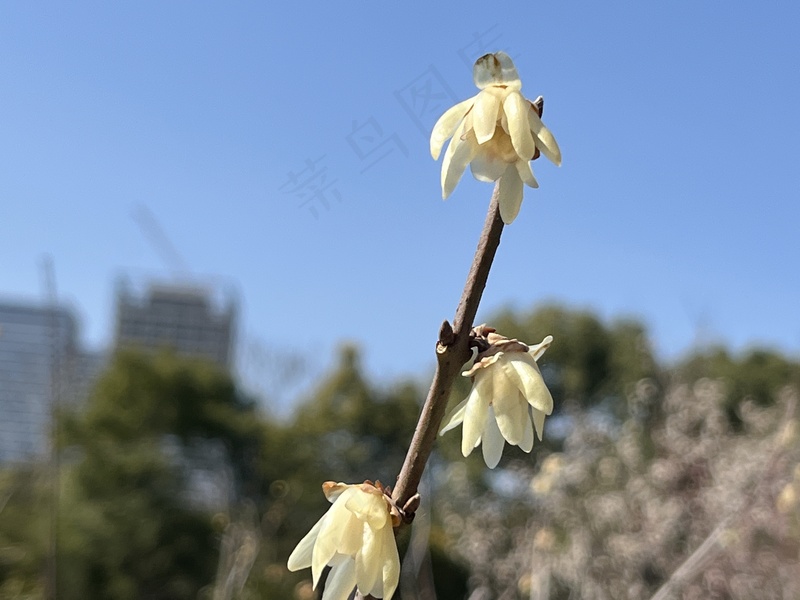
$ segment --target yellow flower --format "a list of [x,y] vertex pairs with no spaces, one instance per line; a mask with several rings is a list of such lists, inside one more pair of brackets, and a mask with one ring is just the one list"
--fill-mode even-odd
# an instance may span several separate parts
[[475,447],[482,443],[483,457],[488,467],[493,468],[498,464],[506,441],[510,444],[519,446],[524,452],[530,452],[534,443],[534,427],[541,442],[545,417],[553,412],[553,401],[542,377],[536,361],[552,343],[552,336],[547,336],[540,344],[530,347],[516,340],[504,338],[483,325],[475,329],[489,332],[487,338],[490,347],[477,355],[473,366],[461,375],[473,377],[473,386],[468,397],[454,408],[445,418],[440,435],[463,423],[462,440],[462,454],[467,457]]
[[369,483],[350,485],[342,483],[326,482],[322,489],[332,506],[299,543],[288,559],[288,568],[292,571],[312,567],[313,584],[315,589],[326,564],[332,567],[326,582],[323,600],[346,600],[356,585],[361,594],[390,599],[399,583],[400,564],[388,502],[382,491]]
[[522,85],[512,59],[503,52],[482,56],[474,65],[474,82],[481,91],[475,96],[452,107],[441,116],[433,128],[430,141],[431,155],[437,161],[445,141],[452,137],[444,157],[441,176],[442,193],[444,200],[452,193],[469,163],[474,177],[482,181],[499,181],[500,211],[504,223],[509,224],[515,219],[521,207],[523,182],[532,188],[539,187],[529,163],[541,153],[557,165],[561,164],[561,152],[552,134],[541,121],[541,104],[530,102],[520,92]]

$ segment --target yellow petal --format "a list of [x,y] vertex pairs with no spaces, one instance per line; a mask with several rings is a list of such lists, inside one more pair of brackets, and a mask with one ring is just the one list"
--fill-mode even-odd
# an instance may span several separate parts
[[[469,114],[466,119],[462,121],[450,142],[447,149],[442,166],[441,178],[442,192],[443,199],[447,199],[458,183],[466,167],[472,159],[477,151],[478,146],[474,141],[474,135],[470,132],[465,137],[465,125],[469,118]],[[472,136],[471,140],[469,137],[470,133]]]
[[355,564],[356,570],[356,580],[359,592],[363,595],[371,595],[375,586],[380,577],[381,579],[383,563],[382,559],[383,541],[382,531],[378,531],[374,530],[370,527],[365,527],[363,534],[363,541],[361,549],[357,555]]
[[297,545],[291,554],[287,562],[287,566],[290,571],[295,571],[312,566],[312,551],[318,535],[323,523],[324,515],[301,540]]
[[337,499],[322,519],[318,535],[312,551],[312,574],[313,584],[315,588],[324,569],[340,548],[342,540],[352,516],[345,506],[348,497],[359,490],[353,487],[349,487]]
[[472,114],[472,124],[478,144],[483,144],[492,138],[494,134],[501,102],[499,95],[497,90],[490,88],[481,91],[476,98]]
[[384,527],[389,519],[389,512],[385,501],[381,492],[374,488],[371,489],[375,489],[375,493],[370,493],[358,488],[357,493],[350,496],[347,500],[345,505],[349,511],[355,515],[360,521],[365,522],[373,529],[376,530]]
[[530,104],[519,92],[512,92],[507,95],[503,104],[503,109],[507,118],[507,124],[508,132],[517,155],[524,161],[529,161],[533,158],[536,148],[532,134],[527,113],[531,111]]
[[361,547],[363,534],[365,527],[363,521],[353,514],[351,512],[346,522],[342,529],[342,534],[336,549],[338,553],[349,556],[353,556],[358,552]]
[[462,376],[471,376],[470,371],[474,365],[478,353],[478,349],[475,347],[471,347],[471,356],[469,360],[461,367],[462,372]]
[[529,347],[529,353],[536,362],[540,358],[549,347],[553,341],[553,337],[550,335],[548,335],[538,344]]
[[531,107],[527,112],[529,124],[531,131],[536,138],[536,145],[543,155],[544,155],[555,164],[561,166],[561,153],[557,143],[552,134],[543,123],[535,110]]
[[345,484],[341,482],[337,483],[329,481],[322,484],[323,493],[331,504],[347,489],[354,486],[353,485]]
[[489,406],[489,414],[486,423],[484,434],[482,438],[482,449],[484,460],[488,468],[492,469],[496,467],[500,460],[502,453],[505,441],[495,419],[495,414],[493,408]]
[[492,395],[492,384],[491,377],[483,375],[478,375],[467,400],[462,432],[462,456],[468,456],[475,447],[483,432],[487,420],[489,403]]
[[545,414],[550,414],[553,409],[553,402],[552,397],[543,379],[536,363],[528,353],[520,353],[510,358],[507,364],[512,368],[507,371],[507,375],[515,381],[526,400],[533,408]]
[[[513,445],[519,445],[524,435],[524,422],[527,417],[527,404],[522,397],[519,389],[509,381],[507,385],[497,386],[497,378],[508,379],[504,373],[499,373],[495,380],[495,393],[493,399],[493,406],[497,425],[506,441]],[[502,391],[497,390],[501,387]]]
[[530,415],[529,415],[526,406],[526,412],[524,422],[524,432],[523,439],[519,446],[524,452],[529,453],[532,449],[534,442],[533,426]]
[[382,548],[383,563],[382,574],[382,589],[376,588],[374,592],[374,596],[383,598],[386,600],[391,600],[398,585],[400,573],[400,563],[398,550],[392,527],[386,527],[378,534],[384,537]]
[[539,441],[541,441],[543,436],[543,430],[546,414],[533,408],[532,411],[533,420],[536,431]]
[[356,584],[355,562],[352,558],[348,558],[347,560],[340,564],[333,567],[326,582],[322,600],[347,600],[349,596]]
[[498,157],[489,152],[483,151],[479,151],[470,163],[471,172],[477,180],[485,182],[493,182],[500,178],[508,167],[508,164]]
[[472,106],[477,96],[459,103],[447,110],[437,121],[432,130],[430,141],[430,148],[431,154],[434,160],[438,160],[442,148],[446,140],[453,136],[459,124]]
[[513,164],[508,167],[503,175],[499,180],[499,194],[500,214],[502,219],[505,224],[509,224],[513,222],[519,212],[522,200],[522,181],[519,176],[516,168]]
[[328,535],[321,540],[318,535],[312,550],[312,563],[311,561],[313,588],[316,588],[322,574],[330,559],[335,555],[339,539],[332,539],[332,533],[328,530],[329,520],[327,514],[323,526]]
[[520,160],[515,162],[516,169],[521,180],[527,185],[532,188],[538,188],[539,185],[534,176],[530,160],[529,161]]
[[439,436],[455,428],[463,422],[465,412],[468,399],[465,399],[456,406],[443,420],[443,425],[439,432]]

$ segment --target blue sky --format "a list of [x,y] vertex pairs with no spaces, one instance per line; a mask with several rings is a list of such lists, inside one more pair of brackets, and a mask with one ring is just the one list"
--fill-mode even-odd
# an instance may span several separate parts
[[[60,297],[78,309],[86,342],[97,348],[110,341],[115,278],[124,273],[168,279],[176,277],[131,216],[137,205],[148,207],[191,271],[179,277],[227,282],[242,297],[242,332],[272,348],[315,353],[320,366],[328,362],[334,347],[344,339],[360,342],[369,371],[383,381],[432,367],[431,347],[441,320],[453,316],[484,217],[492,186],[465,177],[447,202],[440,201],[439,168],[428,153],[427,133],[440,112],[475,93],[470,65],[482,53],[503,49],[515,59],[527,97],[545,96],[545,121],[558,140],[565,160],[559,169],[541,159],[534,166],[541,188],[527,191],[520,216],[505,232],[478,318],[507,305],[522,308],[552,300],[595,310],[603,317],[634,315],[648,324],[660,355],[673,358],[700,342],[721,341],[739,350],[759,343],[800,355],[798,253],[800,218],[798,171],[800,128],[800,46],[796,34],[800,8],[793,2],[608,2],[459,3],[457,7],[417,2],[393,5],[314,3],[3,3],[0,7],[0,296],[7,298],[42,297],[41,258],[52,255]],[[329,207],[310,191],[317,183]]]

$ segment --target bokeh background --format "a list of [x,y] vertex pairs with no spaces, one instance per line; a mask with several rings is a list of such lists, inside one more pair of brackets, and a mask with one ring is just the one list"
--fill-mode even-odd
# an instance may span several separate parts
[[788,1],[764,5],[737,1],[651,5],[630,2],[365,6],[155,3],[8,3],[0,13],[0,598],[313,598],[308,573],[288,574],[284,562],[292,547],[325,508],[321,481],[394,480],[433,370],[433,345],[440,322],[454,314],[492,189],[467,175],[447,202],[440,200],[439,167],[428,155],[429,128],[447,107],[474,94],[470,66],[483,53],[504,50],[515,59],[526,95],[545,97],[544,119],[562,146],[564,165],[534,164],[541,188],[527,191],[521,214],[505,232],[478,318],[528,342],[556,338],[541,364],[558,406],[543,441],[529,456],[510,448],[494,473],[459,455],[457,432],[441,439],[425,480],[426,500],[415,527],[399,540],[407,552],[402,598],[798,598],[798,442],[796,400],[800,374],[800,285],[796,276],[800,214],[796,176],[800,48],[794,31],[800,10]]

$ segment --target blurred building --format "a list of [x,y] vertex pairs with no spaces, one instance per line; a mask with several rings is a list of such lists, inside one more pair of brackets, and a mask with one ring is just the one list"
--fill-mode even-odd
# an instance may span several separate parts
[[83,351],[79,346],[76,331],[76,321],[72,312],[65,308],[33,304],[0,302],[0,463],[36,460],[46,457],[50,446],[51,415],[57,406],[74,404],[86,397],[104,362],[103,355]]
[[207,358],[227,368],[231,366],[236,311],[232,299],[219,301],[209,289],[184,285],[150,284],[143,293],[135,293],[127,283],[122,283],[118,286],[117,297],[115,345],[119,347],[136,347],[151,350],[169,348],[184,356]]
[[[158,351],[165,348],[187,357],[208,359],[227,369],[231,369],[236,315],[235,302],[232,296],[225,297],[215,288],[181,284],[162,284],[144,283],[137,293],[128,279],[118,283],[116,306],[115,343],[116,348],[135,348]],[[186,447],[168,436],[162,442],[164,452],[186,477],[185,499],[188,505],[210,510],[226,510],[231,492],[231,477],[226,450],[213,441],[198,439]]]

